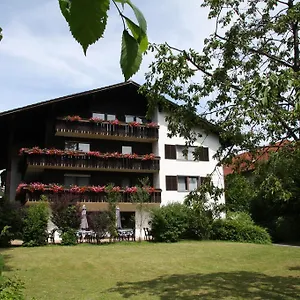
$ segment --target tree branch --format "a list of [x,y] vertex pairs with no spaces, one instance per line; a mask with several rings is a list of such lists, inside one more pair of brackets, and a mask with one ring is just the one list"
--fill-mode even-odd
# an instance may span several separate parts
[[[263,55],[269,58],[274,60],[283,65],[290,68],[293,68],[293,65],[283,60],[282,60],[275,56],[271,54],[265,52],[261,50],[248,47],[249,51],[255,53]],[[216,33],[216,37],[222,40],[227,41],[228,41],[227,39],[217,34]]]

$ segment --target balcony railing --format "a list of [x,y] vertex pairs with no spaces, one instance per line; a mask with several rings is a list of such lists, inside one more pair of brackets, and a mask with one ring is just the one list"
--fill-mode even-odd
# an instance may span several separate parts
[[59,155],[37,154],[24,154],[26,161],[27,166],[35,168],[52,169],[86,170],[93,171],[123,172],[152,173],[158,172],[160,167],[160,157],[155,157],[151,159],[145,159],[144,156],[137,156],[136,158],[116,157],[101,157],[91,156],[87,154],[75,155],[77,156],[69,155]]
[[150,127],[146,125],[142,124],[136,126],[132,126],[131,124],[119,122],[116,124],[107,121],[99,123],[92,122],[88,120],[73,121],[69,121],[64,119],[57,119],[56,126],[56,135],[64,136],[79,137],[86,137],[98,139],[116,139],[123,140],[125,139],[129,141],[152,142],[158,140],[158,127]]
[[[29,201],[34,202],[40,201],[41,195],[45,195],[49,201],[61,200],[62,199],[71,201],[76,202],[100,202],[107,203],[107,193],[103,192],[99,193],[88,192],[80,194],[73,194],[66,191],[55,193],[49,190],[40,191],[36,191],[32,192],[28,190],[23,190],[23,197],[25,194],[25,201]],[[150,194],[149,203],[161,203],[161,190],[155,190]],[[132,203],[131,197],[131,193],[127,193],[123,191],[120,191],[121,197],[120,203]],[[22,193],[21,196],[22,199]]]

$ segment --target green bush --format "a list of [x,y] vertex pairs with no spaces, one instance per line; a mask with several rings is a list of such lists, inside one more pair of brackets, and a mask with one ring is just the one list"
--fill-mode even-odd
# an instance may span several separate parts
[[186,230],[184,236],[184,238],[190,239],[201,240],[206,240],[210,238],[211,230],[211,228],[213,220],[212,215],[210,211],[198,208],[188,208],[187,221],[187,225]]
[[10,241],[14,239],[21,239],[22,237],[23,219],[24,215],[24,211],[21,206],[17,203],[10,202],[3,197],[0,201],[0,247],[6,247],[10,245]]
[[17,279],[13,279],[2,276],[0,276],[0,299],[5,300],[21,300],[25,299],[23,292],[24,286],[23,282]]
[[26,215],[24,221],[23,234],[23,238],[24,246],[39,246],[47,244],[48,234],[48,230],[47,232],[49,213],[47,203],[42,202],[31,205],[27,208]]
[[64,245],[76,245],[77,243],[77,241],[76,230],[70,228],[66,231],[62,233],[62,237],[61,244]]
[[155,241],[160,242],[176,242],[183,237],[185,232],[187,228],[188,220],[188,209],[185,205],[177,203],[173,203],[153,210],[151,212],[151,221],[152,235]]
[[247,221],[241,221],[237,219],[218,219],[213,222],[212,229],[212,239],[218,240],[222,240],[238,242],[245,242],[261,244],[267,244],[271,243],[271,238],[267,231],[263,228]]
[[81,208],[79,204],[71,202],[68,197],[62,197],[51,202],[50,205],[52,213],[51,216],[51,220],[57,227],[62,233],[68,231],[70,230],[68,229],[75,229],[75,230],[79,229],[81,221]]

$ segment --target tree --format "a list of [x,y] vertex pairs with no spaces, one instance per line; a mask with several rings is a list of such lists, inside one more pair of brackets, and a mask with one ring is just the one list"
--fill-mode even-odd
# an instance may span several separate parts
[[[232,156],[241,151],[255,149],[263,143],[273,143],[287,139],[298,141],[300,136],[299,120],[300,112],[299,72],[300,68],[299,45],[299,28],[300,2],[292,0],[281,1],[269,0],[265,1],[253,0],[244,1],[240,0],[205,0],[202,5],[209,8],[209,18],[214,18],[216,22],[215,30],[205,41],[205,45],[200,53],[193,49],[186,50],[173,47],[167,44],[158,45],[152,44],[149,49],[155,53],[155,60],[150,66],[150,71],[146,76],[146,81],[143,90],[151,101],[152,108],[159,103],[170,113],[167,119],[171,136],[178,134],[186,139],[189,143],[193,143],[198,136],[194,131],[195,124],[201,125],[204,130],[212,130],[211,122],[221,134],[222,146],[217,156],[224,162],[230,160]],[[174,99],[180,105],[176,107],[165,102],[163,97]]]
[[79,203],[75,201],[71,201],[67,196],[62,196],[51,201],[50,206],[52,214],[51,215],[51,220],[57,227],[62,233],[69,231],[70,229],[77,230],[79,229],[81,221],[81,208]]
[[140,180],[140,186],[137,186],[135,191],[131,194],[131,199],[132,203],[136,204],[136,215],[135,220],[137,227],[139,230],[139,241],[142,241],[143,231],[143,229],[145,225],[145,221],[148,219],[149,215],[149,206],[151,195],[149,191],[150,181],[149,183],[149,178],[145,178]]
[[[101,38],[102,38],[105,31],[108,17],[108,12],[111,5],[115,6],[119,14],[123,24],[122,42],[120,64],[125,80],[127,80],[139,70],[142,60],[142,54],[148,49],[147,26],[146,21],[141,11],[129,0],[58,0],[61,11],[67,22],[69,24],[70,30],[73,36],[82,47],[85,55],[89,46],[93,44]],[[125,6],[129,6],[132,9],[138,24],[134,22],[124,14],[124,10]],[[2,28],[0,28],[0,42],[2,38]]]

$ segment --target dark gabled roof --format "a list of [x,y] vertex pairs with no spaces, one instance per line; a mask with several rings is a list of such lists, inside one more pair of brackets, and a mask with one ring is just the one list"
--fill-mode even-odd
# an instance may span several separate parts
[[[139,84],[134,81],[130,80],[128,81],[119,83],[99,88],[69,95],[53,99],[40,102],[22,107],[6,111],[0,113],[0,118],[6,116],[12,115],[16,113],[23,112],[32,109],[42,107],[53,104],[81,96],[83,96],[93,94],[99,92],[111,90],[117,88],[131,85],[137,87],[135,88],[140,88],[140,84]],[[200,117],[198,117],[199,121],[199,123],[205,124],[207,128],[209,128],[211,132],[212,132],[219,135],[221,131],[216,125]],[[173,107],[178,107],[179,105],[163,97],[165,102]]]
[[128,82],[124,82],[95,89],[79,93],[77,93],[53,99],[40,102],[22,107],[6,111],[0,113],[0,117],[5,116],[16,113],[28,110],[39,107],[64,101],[75,97],[87,95],[95,93],[112,89],[129,85],[133,85],[139,88],[140,86],[139,84],[133,81],[126,81]]

